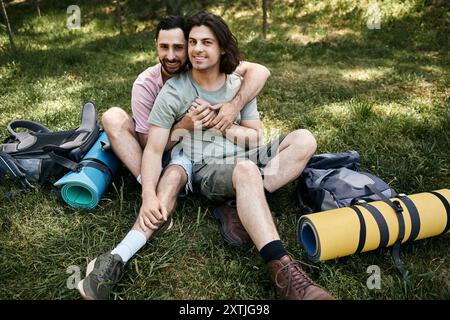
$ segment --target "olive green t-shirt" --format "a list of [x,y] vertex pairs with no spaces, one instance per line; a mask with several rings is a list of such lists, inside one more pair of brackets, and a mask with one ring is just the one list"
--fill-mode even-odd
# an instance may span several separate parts
[[[168,80],[159,93],[156,99],[148,120],[150,124],[163,128],[169,129],[185,115],[194,100],[199,97],[207,101],[212,105],[227,102],[233,99],[241,85],[242,79],[240,76],[234,73],[226,76],[226,79],[222,87],[214,91],[206,91],[199,86],[192,77],[190,70],[174,77]],[[189,159],[195,163],[199,163],[208,158],[221,158],[242,152],[244,148],[234,144],[219,133],[213,131],[204,129],[191,132],[185,131],[181,142],[184,152]],[[259,115],[255,98],[244,107],[235,119],[235,123],[239,124],[241,120],[255,120],[259,119]]]

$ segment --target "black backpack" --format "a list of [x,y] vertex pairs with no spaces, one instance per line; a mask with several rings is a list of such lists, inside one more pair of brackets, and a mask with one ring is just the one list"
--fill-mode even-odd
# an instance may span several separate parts
[[[0,180],[7,175],[19,181],[25,187],[31,187],[33,183],[43,184],[53,178],[59,178],[69,169],[74,170],[82,158],[97,140],[100,132],[100,128],[96,118],[96,112],[94,104],[90,102],[86,102],[83,107],[81,114],[81,123],[78,129],[54,132],[41,124],[32,121],[24,120],[16,120],[8,124],[7,129],[10,135],[0,147]],[[29,131],[17,132],[18,128],[26,129]]]
[[350,206],[359,203],[381,200],[397,196],[396,191],[380,178],[372,174],[360,170],[360,157],[357,151],[349,151],[347,152],[332,154],[322,154],[313,156],[302,173],[298,180],[296,192],[301,212],[305,214]]

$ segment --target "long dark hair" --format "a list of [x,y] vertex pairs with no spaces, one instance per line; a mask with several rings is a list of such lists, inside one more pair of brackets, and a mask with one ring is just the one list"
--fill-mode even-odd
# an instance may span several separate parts
[[231,74],[236,68],[239,65],[241,58],[236,37],[233,35],[228,26],[222,18],[216,15],[202,11],[196,14],[188,20],[187,27],[188,32],[195,26],[201,26],[203,25],[209,27],[214,33],[219,42],[219,46],[226,52],[221,55],[219,71],[226,74]]

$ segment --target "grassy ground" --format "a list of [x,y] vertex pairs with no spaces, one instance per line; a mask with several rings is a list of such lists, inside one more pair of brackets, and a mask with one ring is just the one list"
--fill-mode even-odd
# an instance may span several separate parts
[[[273,73],[258,101],[266,129],[277,129],[285,133],[297,128],[308,128],[316,135],[320,152],[337,152],[353,149],[360,151],[363,168],[381,176],[400,192],[413,193],[448,188],[450,184],[450,94],[449,85],[448,8],[443,1],[378,1],[383,15],[380,30],[368,30],[366,26],[368,1],[274,1],[270,7],[268,40],[260,38],[261,14],[254,1],[241,1],[241,6],[223,5],[211,8],[223,16],[237,36],[246,60],[264,63]],[[134,7],[126,8],[125,35],[119,35],[106,1],[79,1],[82,15],[82,27],[79,31],[66,29],[66,9],[70,1],[42,1],[40,19],[32,5],[22,1],[14,1],[8,8],[19,50],[14,55],[8,51],[8,39],[3,32],[0,36],[0,138],[6,138],[6,124],[13,119],[24,118],[39,121],[56,130],[75,128],[79,122],[79,112],[84,100],[94,100],[100,114],[110,106],[119,105],[130,111],[130,92],[133,81],[140,72],[157,61],[152,42],[156,20],[142,20]],[[0,203],[0,299],[79,299],[77,292],[66,288],[71,266],[78,266],[83,273],[88,261],[117,244],[127,232],[134,221],[140,205],[140,190],[129,173],[123,170],[115,179],[97,209],[89,211],[72,210],[57,200],[57,189],[45,187]],[[196,195],[179,201],[172,230],[151,240],[128,265],[126,275],[114,295],[118,299],[274,299],[270,280],[255,248],[238,251],[225,244],[211,215],[213,204]],[[388,251],[377,251],[317,264],[313,278],[340,299],[450,299],[449,236],[445,235],[404,245],[403,258],[413,276],[404,283],[393,265]],[[288,250],[300,259],[306,260],[305,250],[296,243],[295,228],[298,219],[292,185],[287,185],[270,199],[271,208],[278,214],[277,224]],[[367,267],[375,264],[381,268],[381,290],[367,289]],[[0,194],[8,191],[11,185],[1,185]]]

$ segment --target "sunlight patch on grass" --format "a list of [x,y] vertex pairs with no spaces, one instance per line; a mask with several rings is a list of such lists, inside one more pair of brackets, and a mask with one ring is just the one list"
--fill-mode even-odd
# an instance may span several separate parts
[[155,59],[153,59],[155,55],[153,54],[151,54],[152,58],[151,56],[152,60],[151,58],[150,60],[149,53],[143,52],[140,52],[136,53],[129,54],[127,59],[129,63],[133,64],[140,63],[150,63],[151,59],[152,61]]
[[20,72],[20,64],[18,64],[14,61],[11,61],[2,66],[0,66],[0,80],[3,79],[11,78],[14,74],[16,74]]
[[243,10],[238,12],[233,15],[234,17],[234,18],[238,19],[244,17],[251,17],[255,15],[255,11],[245,10]]
[[349,110],[348,105],[345,103],[329,103],[331,104],[323,105],[322,108],[321,108],[323,112],[333,114],[331,115],[336,116],[338,117],[347,115]]
[[281,134],[289,132],[289,127],[287,123],[286,122],[275,119],[268,117],[262,121],[263,125],[263,129],[264,143],[268,143],[279,137]]
[[[297,25],[293,25],[295,26],[291,26],[290,30],[287,32],[286,36],[292,41],[296,43],[304,44],[313,43],[319,41],[318,37],[314,37],[310,35],[304,34],[301,27]],[[280,25],[283,27],[287,27],[289,26],[287,22],[285,22]]]
[[381,78],[387,74],[393,71],[393,68],[383,67],[377,67],[375,68],[366,68],[342,69],[341,68],[340,73],[345,80],[354,81],[354,80],[363,81],[373,81]]
[[319,12],[325,9],[327,4],[325,3],[327,2],[309,2],[308,3],[306,6],[304,6],[306,14],[310,14],[314,13]]
[[438,125],[440,120],[439,114],[433,113],[432,110],[433,109],[432,105],[425,104],[420,98],[412,98],[405,102],[400,103],[394,102],[384,103],[380,103],[376,105],[376,110],[377,114],[381,117],[395,117],[402,118],[409,121],[413,120],[419,123],[435,124]]

